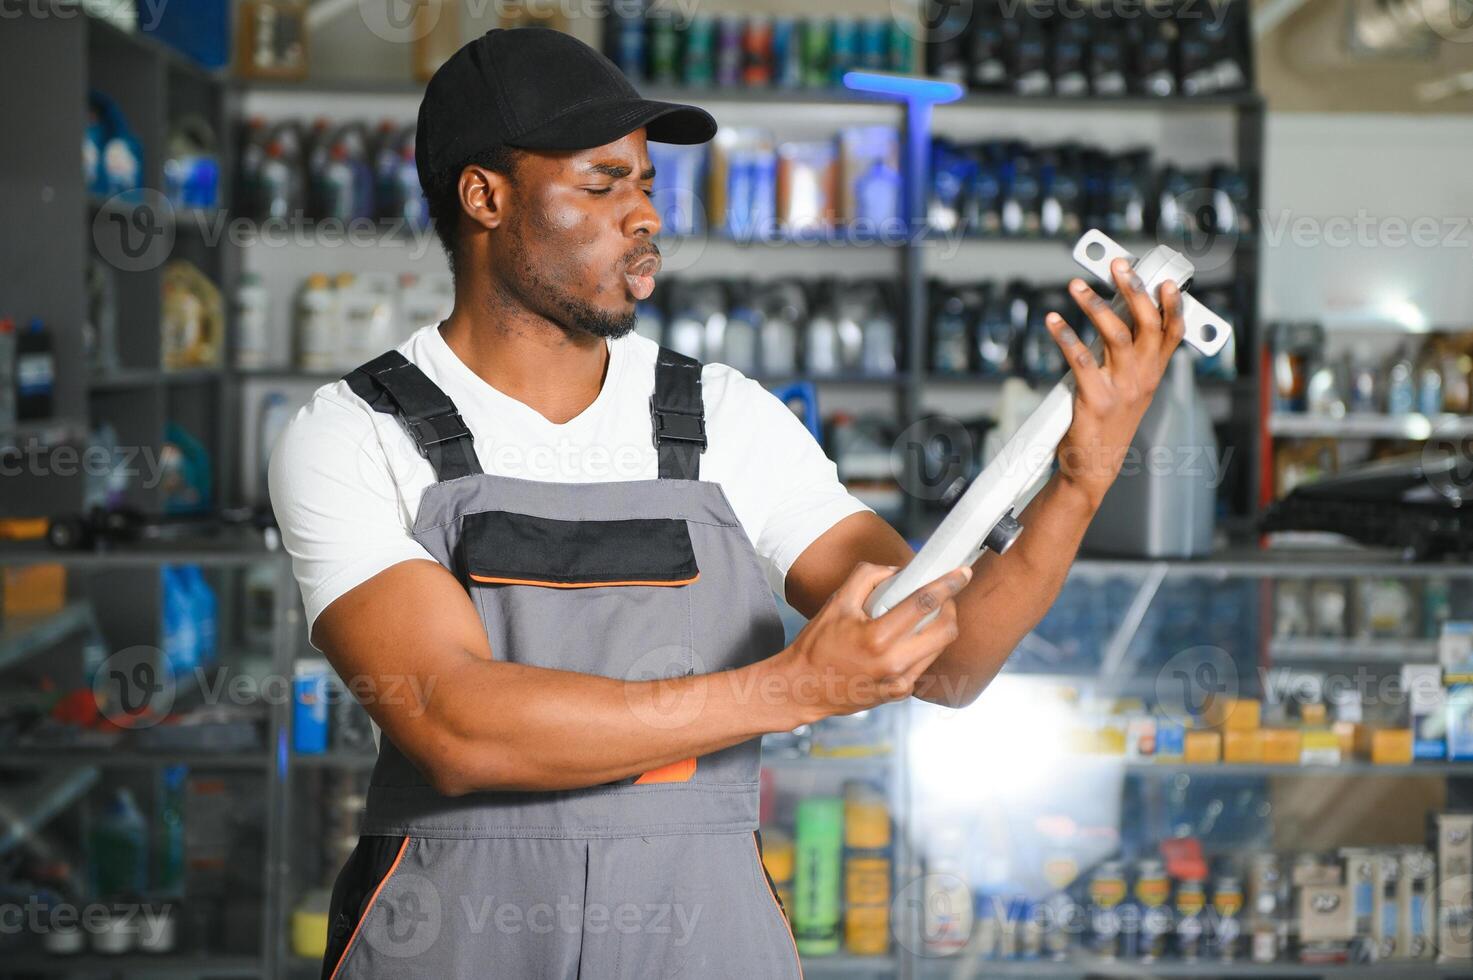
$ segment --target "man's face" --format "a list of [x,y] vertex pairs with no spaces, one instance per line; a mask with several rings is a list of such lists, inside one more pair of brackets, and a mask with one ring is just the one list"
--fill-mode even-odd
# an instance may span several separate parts
[[650,197],[654,175],[643,128],[613,143],[593,149],[566,152],[526,151],[518,161],[512,193],[515,203],[503,239],[507,249],[492,259],[500,265],[498,279],[528,308],[568,328],[603,337],[624,336],[634,327],[636,302],[650,296],[660,264],[659,247],[651,240],[661,227]]

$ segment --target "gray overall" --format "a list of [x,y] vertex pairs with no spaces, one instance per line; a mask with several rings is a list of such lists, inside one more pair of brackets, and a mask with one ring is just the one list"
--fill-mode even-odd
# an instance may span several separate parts
[[[453,798],[440,796],[389,739],[384,737],[368,791],[363,837],[334,887],[324,979],[485,977],[512,980],[649,980],[653,978],[780,980],[802,976],[792,936],[761,862],[758,823],[759,745],[756,740],[602,786],[560,792],[484,792]],[[719,485],[698,480],[700,454],[706,447],[699,363],[662,348],[649,407],[661,464],[657,480],[572,484],[531,481],[485,474],[476,459],[469,431],[448,397],[402,356],[392,351],[349,374],[347,383],[376,410],[396,415],[435,468],[438,480],[422,496],[413,536],[466,586],[482,619],[494,658],[628,680],[646,680],[738,668],[774,654],[784,641],[776,606],[747,537]],[[672,730],[690,721],[700,705],[674,704],[639,721]]]

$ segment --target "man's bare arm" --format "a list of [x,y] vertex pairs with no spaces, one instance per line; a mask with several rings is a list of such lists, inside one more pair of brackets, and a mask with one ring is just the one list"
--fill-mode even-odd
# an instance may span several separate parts
[[[455,795],[482,790],[552,790],[599,785],[743,742],[753,737],[910,696],[915,680],[957,633],[953,597],[969,576],[957,573],[943,578],[877,621],[864,615],[861,601],[893,569],[866,565],[855,568],[790,647],[757,664],[729,671],[657,681],[625,681],[495,660],[471,599],[451,573],[428,560],[397,563],[331,603],[315,622],[314,640],[384,732],[442,794]],[[913,629],[925,614],[939,607],[944,613],[917,634]],[[415,692],[413,700],[389,696],[390,692]]]
[[[915,697],[956,707],[972,703],[995,677],[1022,638],[1041,620],[1060,592],[1083,535],[1120,468],[1133,435],[1185,330],[1178,289],[1170,283],[1161,288],[1162,309],[1158,311],[1127,263],[1117,263],[1113,271],[1137,328],[1133,331],[1081,279],[1071,282],[1071,292],[1105,339],[1105,360],[1102,366],[1058,315],[1051,313],[1047,324],[1069,363],[1077,384],[1073,424],[1059,448],[1059,469],[1020,516],[1025,531],[1005,556],[984,553],[975,565],[973,581],[957,598],[959,636],[917,681]],[[805,615],[818,606],[857,561],[904,565],[914,554],[900,534],[871,512],[843,520],[806,549],[790,570],[786,590],[789,603]]]

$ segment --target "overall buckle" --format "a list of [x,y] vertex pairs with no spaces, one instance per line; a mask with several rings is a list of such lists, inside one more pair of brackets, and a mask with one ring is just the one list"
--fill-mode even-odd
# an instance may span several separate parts
[[707,442],[704,417],[700,415],[659,408],[651,396],[651,412],[654,419],[654,443],[657,448],[662,442],[669,441],[687,442],[698,444],[703,452],[707,447]]
[[421,452],[424,455],[430,447],[463,438],[471,438],[471,433],[457,409],[447,413],[423,418],[405,419],[405,423]]

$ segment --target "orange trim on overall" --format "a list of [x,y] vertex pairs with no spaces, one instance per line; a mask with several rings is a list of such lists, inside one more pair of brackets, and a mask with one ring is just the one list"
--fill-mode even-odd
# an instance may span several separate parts
[[354,945],[367,919],[380,895],[394,874],[402,860],[411,839],[406,835],[394,860],[374,891],[358,921],[339,959],[330,975],[329,980],[335,980]]
[[687,782],[692,779],[696,770],[697,762],[695,756],[687,759],[672,763],[644,773],[636,780],[634,784],[667,783]]
[[763,889],[767,894],[789,937],[798,971],[799,979],[803,979],[803,971],[801,959],[792,930],[791,925],[779,902],[768,877],[757,840],[757,835],[755,831],[751,837],[758,864],[758,869],[762,879]]
[[472,574],[470,578],[474,581],[485,584],[499,584],[526,585],[566,589],[575,589],[612,586],[640,586],[671,587],[687,585],[698,581],[699,573],[689,579],[653,581],[612,581],[602,582],[568,583],[516,578],[484,576]]

